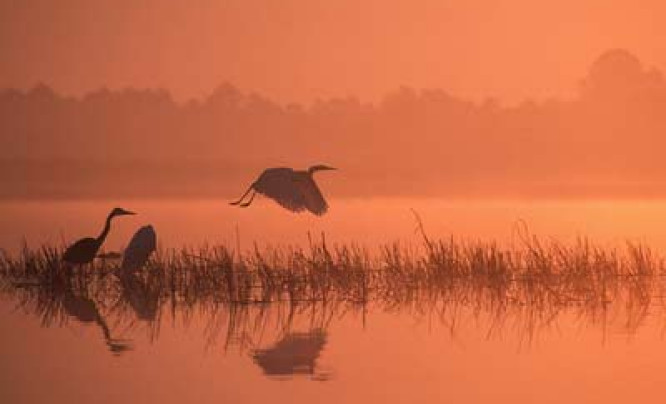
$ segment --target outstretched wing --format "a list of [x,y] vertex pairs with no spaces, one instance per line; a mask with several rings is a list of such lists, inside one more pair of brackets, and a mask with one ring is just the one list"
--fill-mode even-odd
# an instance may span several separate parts
[[264,171],[254,185],[254,189],[258,192],[274,200],[284,208],[294,212],[300,212],[306,209],[305,203],[297,175],[292,169],[286,168],[272,168]]
[[322,215],[327,211],[328,206],[320,190],[310,174],[304,171],[295,171],[289,168],[273,168],[264,171],[257,181],[253,185],[256,191],[274,200],[283,207],[294,212],[300,212],[307,210],[316,215]]
[[311,176],[306,176],[303,180],[299,181],[299,187],[301,192],[303,203],[306,209],[316,215],[323,215],[328,210],[328,206],[319,188]]

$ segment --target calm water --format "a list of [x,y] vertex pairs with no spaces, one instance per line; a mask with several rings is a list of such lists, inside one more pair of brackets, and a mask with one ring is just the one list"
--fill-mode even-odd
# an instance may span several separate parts
[[477,314],[462,308],[454,327],[434,313],[418,313],[400,310],[390,312],[370,306],[366,312],[339,313],[322,330],[310,310],[296,314],[289,329],[281,327],[278,310],[270,313],[268,324],[256,329],[254,323],[235,324],[241,328],[230,335],[227,315],[195,311],[186,319],[179,315],[173,320],[170,312],[161,313],[158,323],[106,313],[112,336],[132,349],[112,355],[99,325],[78,323],[73,317],[65,318],[63,323],[42,327],[38,318],[23,311],[12,312],[13,303],[0,304],[2,328],[1,390],[3,402],[252,402],[366,402],[373,399],[391,403],[444,401],[463,402],[579,402],[662,402],[661,393],[666,377],[666,353],[663,336],[663,320],[656,313],[637,330],[628,331],[622,321],[595,324],[574,311],[561,313],[548,327],[532,331],[528,319],[514,312],[499,326],[483,313]]
[[[111,300],[66,296],[60,313],[44,311],[44,307],[20,293],[0,295],[0,402],[285,402],[294,403],[317,402],[505,402],[522,403],[545,402],[661,402],[666,375],[666,309],[662,304],[631,295],[602,308],[571,305],[563,307],[489,306],[466,295],[434,305],[411,302],[389,305],[374,301],[366,306],[338,304],[271,305],[263,308],[193,303],[191,307],[173,309],[167,301],[129,292]],[[333,201],[330,214],[321,219],[288,214],[264,202],[246,210],[236,210],[219,201],[180,201],[160,202],[136,200],[120,204],[141,214],[117,220],[107,249],[119,250],[138,226],[153,223],[163,246],[226,242],[250,247],[253,240],[269,244],[307,243],[307,231],[323,232],[333,241],[355,241],[371,245],[396,239],[417,242],[410,207],[418,211],[430,233],[511,242],[515,220],[525,219],[534,233],[567,241],[584,234],[605,245],[620,245],[626,238],[646,242],[666,252],[666,202],[448,202],[433,200]],[[106,213],[115,203],[29,203],[0,204],[0,245],[11,251],[18,247],[23,236],[32,247],[46,241],[58,243],[97,232]]]
[[496,201],[417,199],[333,200],[329,213],[320,218],[307,214],[294,214],[285,211],[270,201],[262,199],[247,210],[230,206],[224,200],[177,200],[167,201],[139,200],[92,202],[0,202],[0,247],[14,251],[25,239],[31,247],[46,243],[63,244],[87,235],[97,235],[109,210],[117,205],[135,211],[138,215],[117,219],[106,243],[107,250],[121,250],[137,227],[150,223],[155,227],[161,246],[174,247],[189,245],[227,243],[235,247],[238,239],[242,248],[252,248],[254,241],[263,244],[308,244],[308,231],[317,236],[323,231],[330,240],[349,243],[353,241],[370,246],[393,241],[420,242],[415,232],[416,224],[412,209],[420,215],[427,231],[431,236],[506,241],[515,240],[517,220],[523,220],[528,223],[532,233],[542,237],[551,237],[565,242],[574,240],[579,236],[587,236],[602,245],[621,245],[627,240],[643,242],[666,251],[666,201]]

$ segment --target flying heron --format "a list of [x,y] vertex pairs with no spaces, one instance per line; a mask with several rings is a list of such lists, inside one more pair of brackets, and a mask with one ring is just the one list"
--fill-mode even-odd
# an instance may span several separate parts
[[126,215],[133,215],[136,213],[120,208],[114,208],[107,217],[104,228],[101,233],[97,238],[88,237],[79,240],[66,249],[62,260],[70,264],[86,264],[92,262],[101,246],[105,240],[110,230],[112,219],[117,216]]
[[[283,207],[293,212],[300,212],[307,210],[316,215],[323,215],[328,209],[327,203],[313,178],[313,174],[318,171],[335,170],[335,168],[324,165],[315,165],[306,170],[295,170],[283,167],[266,169],[238,200],[229,204],[244,207],[250,206],[257,192],[274,200]],[[249,200],[243,202],[246,196],[251,193]]]

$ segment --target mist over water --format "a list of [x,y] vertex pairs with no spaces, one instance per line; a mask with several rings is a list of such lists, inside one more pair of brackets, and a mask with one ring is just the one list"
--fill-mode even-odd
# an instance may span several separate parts
[[154,402],[159,403],[582,403],[662,403],[666,377],[666,173],[666,94],[663,4],[657,0],[629,1],[490,2],[473,0],[357,1],[316,2],[301,0],[169,2],[69,1],[67,5],[31,0],[0,3],[0,403]]
[[341,197],[543,198],[550,199],[603,198],[660,198],[666,196],[663,185],[666,174],[659,151],[664,148],[666,81],[659,70],[646,66],[628,50],[610,49],[596,57],[586,73],[582,72],[578,91],[573,99],[528,100],[511,107],[493,98],[477,103],[437,88],[415,89],[406,86],[387,94],[380,102],[369,104],[352,97],[320,100],[305,104],[284,104],[240,89],[229,83],[219,86],[204,100],[183,104],[176,103],[165,90],[128,89],[123,91],[98,90],[79,98],[66,98],[43,83],[28,91],[0,90],[0,178],[3,182],[0,198],[65,199],[236,197],[264,168],[285,166],[300,169],[316,164],[329,164],[341,170],[318,179],[326,196]]
[[[117,220],[104,248],[111,251],[119,251],[127,244],[132,233],[140,226],[151,224],[157,229],[160,246],[167,248],[179,248],[185,245],[220,244],[236,247],[240,240],[242,249],[252,249],[255,242],[261,245],[309,245],[309,238],[320,239],[323,232],[328,241],[341,244],[353,242],[370,248],[399,241],[408,244],[421,244],[422,240],[417,230],[416,212],[423,222],[426,231],[431,237],[494,241],[505,245],[519,243],[518,232],[526,224],[531,234],[570,243],[581,237],[606,246],[623,246],[626,241],[641,242],[661,250],[666,250],[666,203],[660,200],[508,200],[409,198],[335,198],[329,201],[331,210],[321,218],[308,213],[296,214],[287,212],[268,199],[259,197],[252,207],[240,209],[229,206],[224,199],[172,199],[168,200],[146,199],[124,200],[123,205],[139,214]],[[28,201],[0,203],[0,247],[16,252],[24,240],[33,248],[44,243],[63,246],[85,235],[97,235],[101,229],[105,215],[119,201]]]

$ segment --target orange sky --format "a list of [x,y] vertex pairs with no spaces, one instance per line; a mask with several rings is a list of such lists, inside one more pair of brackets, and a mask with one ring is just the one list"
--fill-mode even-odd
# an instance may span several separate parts
[[170,88],[178,99],[202,96],[227,79],[243,89],[257,91],[282,101],[309,101],[316,97],[356,95],[370,101],[401,85],[445,88],[460,96],[477,97],[496,96],[509,101],[570,93],[596,56],[608,48],[628,48],[646,64],[666,70],[666,26],[658,21],[666,12],[666,3],[659,0],[565,0],[548,2],[528,0],[364,0],[313,1],[309,0],[231,0],[167,1],[157,0],[57,1],[24,0],[0,2],[0,87],[28,87],[41,80],[66,93],[76,94],[105,85],[111,88],[130,86]]

